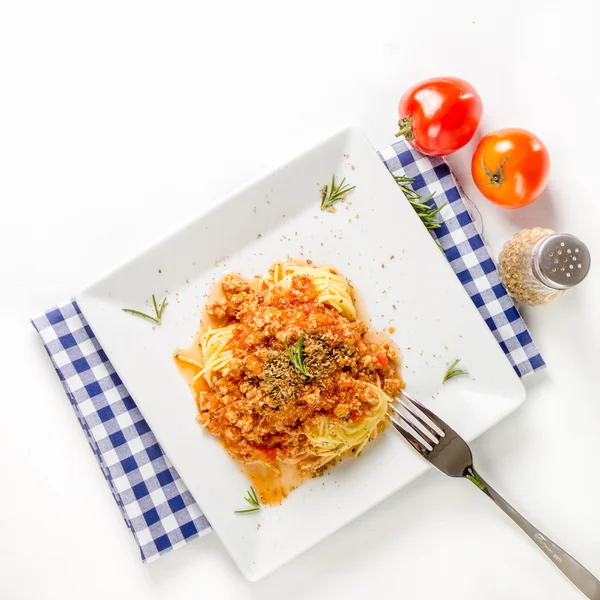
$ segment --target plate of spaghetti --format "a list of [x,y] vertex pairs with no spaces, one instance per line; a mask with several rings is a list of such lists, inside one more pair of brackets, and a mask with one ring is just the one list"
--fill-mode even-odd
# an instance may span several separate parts
[[[386,423],[387,404],[404,386],[471,441],[512,412],[525,398],[524,388],[450,266],[372,147],[358,129],[345,129],[208,208],[179,230],[76,295],[78,304],[133,399],[203,513],[244,576],[254,581],[273,571],[402,488],[427,470],[427,465]],[[444,382],[444,373],[458,358],[468,374]],[[357,548],[368,542],[355,524]],[[142,447],[134,457],[140,466],[148,460]],[[134,425],[114,416],[123,431]],[[435,180],[428,191],[437,192]]]
[[378,436],[385,428],[388,402],[403,386],[397,370],[398,354],[392,343],[376,338],[357,314],[352,288],[348,281],[331,267],[288,261],[274,263],[268,272],[249,281],[237,275],[228,274],[217,285],[222,296],[207,305],[205,320],[212,322],[190,349],[177,352],[176,358],[191,384],[198,410],[198,422],[219,440],[232,457],[243,464],[263,503],[276,504],[305,479],[317,476],[348,454],[358,457],[368,442]]

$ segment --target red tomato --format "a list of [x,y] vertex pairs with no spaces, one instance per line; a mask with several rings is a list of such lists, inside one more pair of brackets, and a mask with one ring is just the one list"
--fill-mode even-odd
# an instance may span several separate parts
[[401,98],[399,103],[400,129],[396,136],[404,135],[406,140],[416,149],[424,154],[435,156],[442,156],[455,152],[471,140],[480,123],[483,110],[481,99],[473,86],[464,80],[453,77],[439,77],[420,82],[406,91]]
[[524,129],[506,128],[490,133],[481,139],[472,158],[472,175],[475,183],[483,195],[490,200],[507,208],[518,208],[533,202],[541,195],[548,181],[550,169],[550,157],[547,148],[536,135]]
[[384,367],[388,364],[388,360],[387,356],[385,352],[381,352],[376,355],[377,362],[378,361],[380,365],[380,366]]

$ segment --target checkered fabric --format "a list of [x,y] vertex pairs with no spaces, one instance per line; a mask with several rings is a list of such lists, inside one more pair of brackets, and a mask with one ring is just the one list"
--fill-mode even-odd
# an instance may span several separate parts
[[[147,562],[211,530],[210,525],[161,448],[80,311],[77,302],[73,301],[48,311],[31,322],[39,333],[116,501],[141,550],[142,560]],[[380,151],[380,156],[393,174],[405,174],[414,178],[413,188],[426,196],[434,191],[435,195],[430,202],[438,206],[449,203],[439,214],[443,225],[432,233],[444,249],[446,257],[518,374],[522,376],[544,366],[544,362],[537,350],[521,317],[500,281],[495,265],[474,225],[448,167],[442,160],[421,155],[402,141]]]
[[404,141],[400,140],[394,144],[381,150],[379,154],[393,175],[403,174],[415,179],[411,187],[425,197],[435,194],[430,203],[438,207],[447,204],[440,213],[441,227],[430,232],[442,247],[450,264],[498,342],[517,374],[522,377],[546,365],[533,341],[521,316],[500,280],[496,267],[480,235],[477,231],[447,164],[440,158],[425,156],[416,151]]
[[43,342],[126,523],[131,530],[140,548],[143,562],[150,562],[165,552],[179,547],[188,541],[211,531],[210,525],[163,451],[97,340],[74,300],[49,311],[32,321]]

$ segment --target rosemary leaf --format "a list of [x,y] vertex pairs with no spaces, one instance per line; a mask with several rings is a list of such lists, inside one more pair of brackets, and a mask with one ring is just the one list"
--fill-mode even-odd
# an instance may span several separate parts
[[347,193],[353,190],[357,186],[351,186],[345,183],[345,176],[337,187],[335,184],[335,175],[332,175],[331,184],[323,187],[321,191],[321,210],[328,210],[336,203],[344,199]]
[[298,340],[294,346],[287,346],[286,349],[288,357],[291,363],[304,375],[308,377],[312,377],[311,376],[304,362],[303,347],[304,333],[300,335]]
[[163,311],[166,306],[166,297],[165,297],[162,302],[160,308],[158,315],[159,321],[162,317]]
[[160,308],[158,307],[155,296],[156,295],[152,294],[152,298],[154,310],[156,315],[155,317],[134,309],[129,309],[123,308],[122,311],[125,312],[143,317],[152,321],[161,326],[161,320],[164,309],[167,305],[166,300],[166,296],[162,302]]
[[395,175],[394,179],[417,214],[427,229],[432,230],[441,227],[441,223],[436,217],[446,205],[446,203],[439,207],[433,206],[427,203],[433,198],[434,194],[430,194],[428,197],[424,198],[410,186],[414,182],[414,178],[403,175]]
[[253,508],[238,510],[234,511],[235,514],[242,514],[255,512],[260,510],[260,503],[256,492],[252,486],[247,490],[247,494],[244,500]]
[[256,505],[260,505],[257,495],[253,487],[251,486],[248,492],[248,496],[249,496],[251,501]]
[[450,366],[446,372],[443,378],[442,383],[444,383],[450,379],[459,376],[465,375],[469,375],[469,371],[454,368],[457,366],[461,359],[456,359]]

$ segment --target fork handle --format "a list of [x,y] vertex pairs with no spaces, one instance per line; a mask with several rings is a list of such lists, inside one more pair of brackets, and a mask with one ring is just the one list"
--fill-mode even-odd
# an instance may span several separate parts
[[592,600],[600,600],[600,581],[569,554],[554,542],[543,534],[528,521],[506,501],[476,472],[474,468],[470,468],[465,476],[490,498],[523,530],[551,561],[586,597]]

